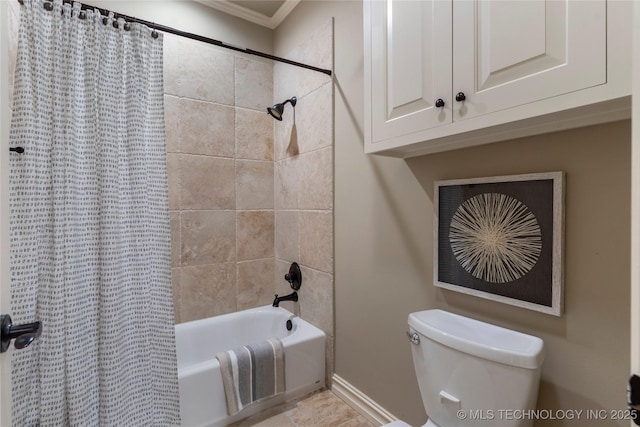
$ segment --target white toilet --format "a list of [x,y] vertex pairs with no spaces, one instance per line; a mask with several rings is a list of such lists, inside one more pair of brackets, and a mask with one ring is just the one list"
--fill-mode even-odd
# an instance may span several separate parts
[[[492,325],[440,310],[427,310],[410,314],[408,320],[410,328],[408,335],[412,343],[412,351],[415,368],[423,403],[429,420],[423,427],[467,427],[471,426],[494,427],[525,427],[533,425],[542,362],[544,358],[543,341],[539,338]],[[409,427],[405,422],[397,421],[385,426],[392,427]]]

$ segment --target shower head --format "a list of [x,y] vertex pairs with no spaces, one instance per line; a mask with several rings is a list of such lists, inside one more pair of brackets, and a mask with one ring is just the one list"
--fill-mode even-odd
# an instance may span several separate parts
[[291,103],[291,104],[294,109],[297,102],[297,98],[295,96],[281,103],[272,106],[267,108],[267,112],[274,118],[279,121],[282,121],[282,115],[284,111],[284,107],[287,103]]

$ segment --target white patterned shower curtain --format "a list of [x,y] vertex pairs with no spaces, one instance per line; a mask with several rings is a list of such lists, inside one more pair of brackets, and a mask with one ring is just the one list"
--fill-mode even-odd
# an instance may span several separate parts
[[55,0],[52,4],[39,0],[24,0],[21,16],[11,135],[11,145],[25,147],[24,154],[12,153],[10,174],[12,315],[14,323],[43,321],[42,337],[29,347],[12,354],[13,422],[18,427],[99,426],[179,426],[179,408],[170,265],[170,247],[163,104],[162,35],[154,39],[149,28],[108,17]]

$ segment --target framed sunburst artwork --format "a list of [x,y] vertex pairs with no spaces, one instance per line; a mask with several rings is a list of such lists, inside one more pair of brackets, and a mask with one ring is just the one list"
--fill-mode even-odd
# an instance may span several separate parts
[[442,181],[435,181],[434,202],[434,278],[435,286],[558,316],[562,314],[563,296],[564,179],[564,172],[550,172],[531,174]]

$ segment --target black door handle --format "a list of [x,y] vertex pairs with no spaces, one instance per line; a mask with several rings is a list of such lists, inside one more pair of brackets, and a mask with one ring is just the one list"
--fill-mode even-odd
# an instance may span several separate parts
[[18,325],[13,325],[10,315],[0,315],[0,353],[8,350],[11,340],[15,340],[13,346],[17,349],[22,349],[28,346],[41,335],[42,329],[41,321]]

